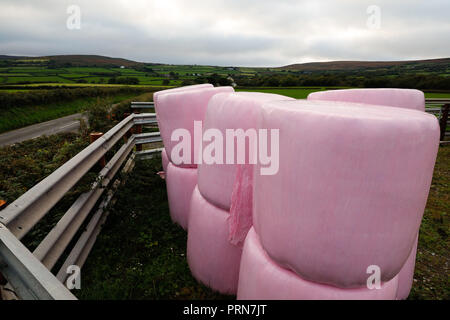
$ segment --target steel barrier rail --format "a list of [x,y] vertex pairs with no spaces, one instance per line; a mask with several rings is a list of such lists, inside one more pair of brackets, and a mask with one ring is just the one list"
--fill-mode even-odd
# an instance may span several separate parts
[[139,125],[153,124],[157,124],[156,114],[154,113],[144,113],[142,114],[133,114],[134,118],[134,124]]
[[71,241],[80,227],[99,199],[117,172],[120,167],[128,156],[134,146],[134,137],[132,136],[119,150],[102,170],[99,175],[100,181],[96,181],[93,185],[90,191],[81,195],[68,210],[56,225],[38,246],[33,253],[47,268],[51,270]]
[[155,114],[132,114],[110,130],[105,134],[59,168],[49,176],[20,197],[6,208],[0,212],[0,222],[7,226],[11,231],[15,235],[20,239],[63,197],[65,193],[77,183],[81,177],[91,169],[106,152],[136,124],[156,122]]
[[450,142],[445,138],[450,137],[450,132],[447,131],[448,126],[449,128],[450,122],[449,112],[450,110],[450,99],[446,98],[430,98],[425,100],[426,106],[432,106],[426,108],[425,111],[434,115],[439,119],[440,133],[440,145],[447,144]]
[[104,135],[87,147],[46,178],[29,190],[6,208],[0,212],[0,222],[7,226],[15,236],[21,239],[64,195],[68,191],[89,171],[112,146],[130,130],[133,125],[134,115],[130,115],[109,131]]
[[4,225],[0,224],[0,268],[2,273],[9,282],[15,292],[21,299],[34,300],[40,299],[53,300],[76,300],[75,296],[60,282],[54,276]]
[[131,108],[134,109],[153,109],[154,107],[154,102],[132,102],[131,104]]
[[[155,114],[132,114],[117,125],[100,138],[91,144],[62,166],[19,198],[0,213],[0,271],[21,299],[76,299],[55,276],[49,271],[59,259],[94,206],[136,144],[141,144],[162,141],[158,132],[133,135],[121,147],[99,174],[99,180],[93,184],[90,191],[81,195],[56,225],[38,246],[33,254],[20,242],[19,238],[23,237],[64,195],[110,148],[129,132],[133,126],[143,123],[156,123]],[[110,202],[118,183],[117,179],[89,223],[86,230],[79,239],[63,266],[74,261],[82,265],[86,259],[106,218],[105,208]],[[134,154],[126,164],[124,170],[133,166]],[[62,280],[61,273],[67,269],[61,268],[59,273]]]
[[147,159],[151,159],[155,154],[160,153],[162,152],[163,148],[159,148],[155,149],[139,151],[135,152],[137,158],[138,156],[138,158],[143,160]]
[[427,98],[426,100],[426,104],[429,105],[437,104],[438,105],[448,104],[450,103],[450,99],[448,98]]
[[[113,197],[119,186],[125,182],[117,179],[114,183],[112,188],[108,192],[107,197],[103,200],[98,209],[89,222],[85,230],[80,237],[57,274],[56,278],[64,284],[68,277],[67,268],[71,265],[77,265],[80,269],[83,266],[90,252],[94,245],[98,235],[100,233],[101,229],[104,224],[109,213],[107,209],[108,205],[112,202]],[[127,173],[132,170],[134,157],[134,155],[130,157],[122,172]]]
[[162,139],[159,132],[154,132],[150,133],[134,134],[135,144],[138,145],[145,144],[149,143],[162,142]]

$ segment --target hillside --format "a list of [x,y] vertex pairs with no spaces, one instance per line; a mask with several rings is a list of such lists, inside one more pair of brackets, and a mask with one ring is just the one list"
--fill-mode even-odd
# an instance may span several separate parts
[[298,64],[294,64],[281,67],[276,69],[280,69],[296,71],[307,71],[311,72],[318,71],[345,71],[367,69],[375,69],[395,67],[413,67],[420,66],[424,67],[429,66],[450,66],[450,58],[442,58],[440,59],[419,60],[401,61],[342,61],[322,62],[318,62]]
[[53,56],[41,57],[48,59],[57,63],[58,64],[62,64],[69,63],[73,66],[114,66],[118,67],[122,66],[129,67],[140,65],[142,63],[121,58],[115,58],[103,56],[93,55],[59,55],[57,56]]
[[102,67],[121,67],[119,66],[132,67],[142,65],[142,63],[121,58],[117,58],[95,55],[57,55],[51,56],[31,57],[0,55],[0,60],[16,60],[17,63],[27,64],[33,62],[46,62],[50,64],[57,65],[61,65],[82,66],[87,67],[91,66]]

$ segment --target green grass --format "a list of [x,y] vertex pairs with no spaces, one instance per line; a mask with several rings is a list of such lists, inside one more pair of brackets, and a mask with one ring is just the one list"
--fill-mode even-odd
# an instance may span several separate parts
[[186,248],[187,236],[184,230],[171,222],[168,207],[165,184],[155,173],[161,169],[161,157],[151,160],[137,161],[136,166],[128,178],[127,183],[117,191],[117,201],[111,209],[106,223],[82,271],[82,289],[74,292],[80,299],[212,299],[233,298],[220,295],[200,284],[192,277],[186,259]]
[[[0,109],[0,133],[38,123],[46,121],[81,112],[97,103],[98,98],[92,97],[94,98],[86,98],[60,103],[54,103],[46,105],[18,107],[6,110]],[[113,104],[136,96],[136,94],[120,94],[106,99],[107,102]]]
[[450,98],[450,92],[446,93],[427,92],[425,92],[425,97],[428,98]]
[[[335,89],[345,89],[343,88],[327,88],[323,87],[311,88],[302,88],[296,87],[298,88],[259,88],[255,89],[249,88],[237,89],[236,91],[260,92],[278,94],[288,96],[297,99],[306,99],[310,93],[319,91]],[[445,93],[425,92],[425,98],[450,98],[450,93]]]
[[252,89],[247,88],[243,89],[238,89],[237,91],[257,92],[270,93],[282,95],[290,97],[297,99],[306,99],[309,94],[313,92],[322,91],[326,89],[324,88],[264,88]]
[[421,226],[419,236],[419,241],[413,287],[410,295],[410,299],[439,299],[446,300],[450,299],[450,281],[449,277],[450,251],[449,233],[450,227],[449,215],[450,211],[450,146],[442,146],[439,151],[427,204]]

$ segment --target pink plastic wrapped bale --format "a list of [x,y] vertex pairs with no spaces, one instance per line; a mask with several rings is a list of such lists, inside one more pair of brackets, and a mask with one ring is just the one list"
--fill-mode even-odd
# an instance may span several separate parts
[[[425,98],[423,92],[411,89],[351,89],[347,90],[340,90],[324,91],[310,94],[308,97],[309,100],[325,100],[349,102],[367,103],[371,104],[396,107],[424,111],[425,109]],[[409,258],[406,267],[413,268],[409,270],[402,269],[402,275],[407,274],[410,276],[399,276],[399,293],[400,299],[406,299],[408,296],[412,285],[415,263]],[[415,259],[416,253],[412,251],[411,256]]]
[[[211,99],[205,117],[203,130],[216,129],[226,138],[226,129],[233,130],[233,137],[239,136],[243,139],[234,138],[234,148],[232,148],[232,154],[227,154],[226,143],[223,143],[223,164],[212,163],[212,164],[203,163],[198,166],[198,183],[200,192],[208,201],[221,208],[229,210],[231,206],[231,196],[236,176],[237,164],[249,164],[249,153],[252,149],[249,144],[249,134],[246,138],[247,129],[252,129],[256,132],[257,117],[259,116],[261,105],[269,101],[282,100],[295,100],[289,97],[273,94],[240,92],[229,94],[218,94]],[[238,162],[238,145],[244,145],[245,158]],[[211,142],[207,141],[203,141],[203,151]],[[241,133],[237,132],[236,129],[242,129]],[[255,139],[255,146],[257,146],[257,139]],[[239,142],[244,140],[245,145]]]
[[403,300],[408,298],[413,282],[415,263],[418,243],[418,239],[417,239],[413,248],[406,262],[401,270],[398,275],[398,286],[396,298],[398,300]]
[[387,282],[394,278],[405,264],[415,244],[427,199],[439,144],[439,127],[436,117],[420,111],[349,103],[298,100],[270,102],[263,105],[259,128],[279,129],[279,171],[273,175],[257,174],[261,166],[256,167],[254,178],[254,207],[253,224],[263,247],[274,262],[296,273],[304,280],[346,288],[358,288],[366,283],[368,266],[376,265],[381,269],[381,281]]
[[188,230],[187,255],[189,266],[195,278],[215,290],[225,294],[236,294],[239,275],[239,265],[242,252],[242,248],[233,245],[228,242],[228,221],[227,223],[228,212],[216,207],[204,199],[196,187],[192,196]]
[[262,247],[257,234],[252,227],[246,238],[241,260],[240,276],[237,297],[238,300],[380,300],[395,299],[398,282],[397,277],[385,283],[381,283],[381,288],[377,289],[369,289],[365,287],[353,289],[343,289],[331,286],[308,281],[303,279],[293,272],[287,269],[281,267],[270,258]]
[[[231,87],[219,87],[217,88],[202,88],[194,90],[180,91],[176,91],[169,94],[158,95],[156,106],[155,105],[161,135],[169,160],[178,166],[197,168],[194,159],[195,151],[194,122],[204,120],[205,115],[209,100],[216,94],[223,92],[232,92],[235,90]],[[190,134],[187,142],[191,149],[186,148],[182,151],[177,149],[181,156],[184,156],[183,152],[190,152],[186,160],[180,158],[180,162],[172,158],[172,151],[174,147],[180,144],[183,140],[181,137],[179,141],[172,141],[172,134],[176,132]],[[201,143],[201,134],[198,138],[198,143]]]
[[164,173],[165,172],[167,172],[167,168],[169,161],[165,148],[163,148],[163,150],[161,152],[162,164]]
[[183,229],[187,229],[189,217],[189,210],[192,193],[197,183],[197,168],[180,168],[169,162],[167,166],[166,177],[166,184],[170,213],[172,220],[180,225]]
[[351,102],[396,107],[424,111],[425,109],[425,100],[424,93],[421,91],[413,89],[383,89],[355,89],[335,90],[316,92],[309,94],[307,100],[321,100],[334,101]]
[[159,97],[163,95],[172,93],[192,90],[196,90],[204,88],[211,88],[214,86],[210,84],[199,84],[197,85],[193,85],[180,87],[169,89],[159,91],[154,93],[153,96],[153,100],[155,103],[155,107],[157,106],[158,102],[157,102]]
[[[273,94],[241,92],[239,93],[217,94],[210,101],[206,114],[203,128],[204,132],[210,129],[218,130],[227,141],[223,143],[222,154],[222,163],[203,163],[198,166],[198,187],[203,197],[213,204],[225,210],[230,212],[229,220],[230,226],[230,232],[229,239],[233,244],[242,245],[246,235],[252,224],[252,179],[253,163],[250,159],[250,153],[257,144],[256,126],[261,106],[268,101],[285,100],[295,100],[285,96]],[[234,146],[227,152],[228,141],[234,140]],[[211,142],[203,141],[203,151]],[[238,156],[239,145],[243,151],[241,157]],[[231,131],[230,139],[226,133]],[[257,155],[252,151],[255,160]],[[253,144],[249,143],[253,137]],[[254,136],[249,130],[253,130]]]

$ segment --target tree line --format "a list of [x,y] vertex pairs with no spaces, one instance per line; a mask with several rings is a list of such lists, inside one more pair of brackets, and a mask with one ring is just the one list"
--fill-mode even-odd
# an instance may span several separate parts
[[76,99],[96,97],[106,97],[111,95],[122,94],[147,92],[149,88],[141,87],[88,87],[84,88],[62,88],[46,90],[31,90],[27,92],[15,92],[11,93],[5,92],[0,92],[0,109],[6,110],[13,107],[35,105],[44,105],[48,104],[75,100]]
[[[285,74],[258,74],[252,77],[239,75],[233,75],[233,80],[238,86],[245,87],[322,87],[350,87],[373,88],[408,88],[423,89],[450,90],[450,77],[435,75],[412,74],[396,75],[378,75],[372,76],[357,74],[346,74],[338,73],[336,74],[303,74],[299,75]],[[225,86],[231,85],[232,81],[230,78],[222,75],[213,74],[208,76],[197,77],[196,79],[183,81],[181,85],[188,85],[208,82],[215,85]]]

